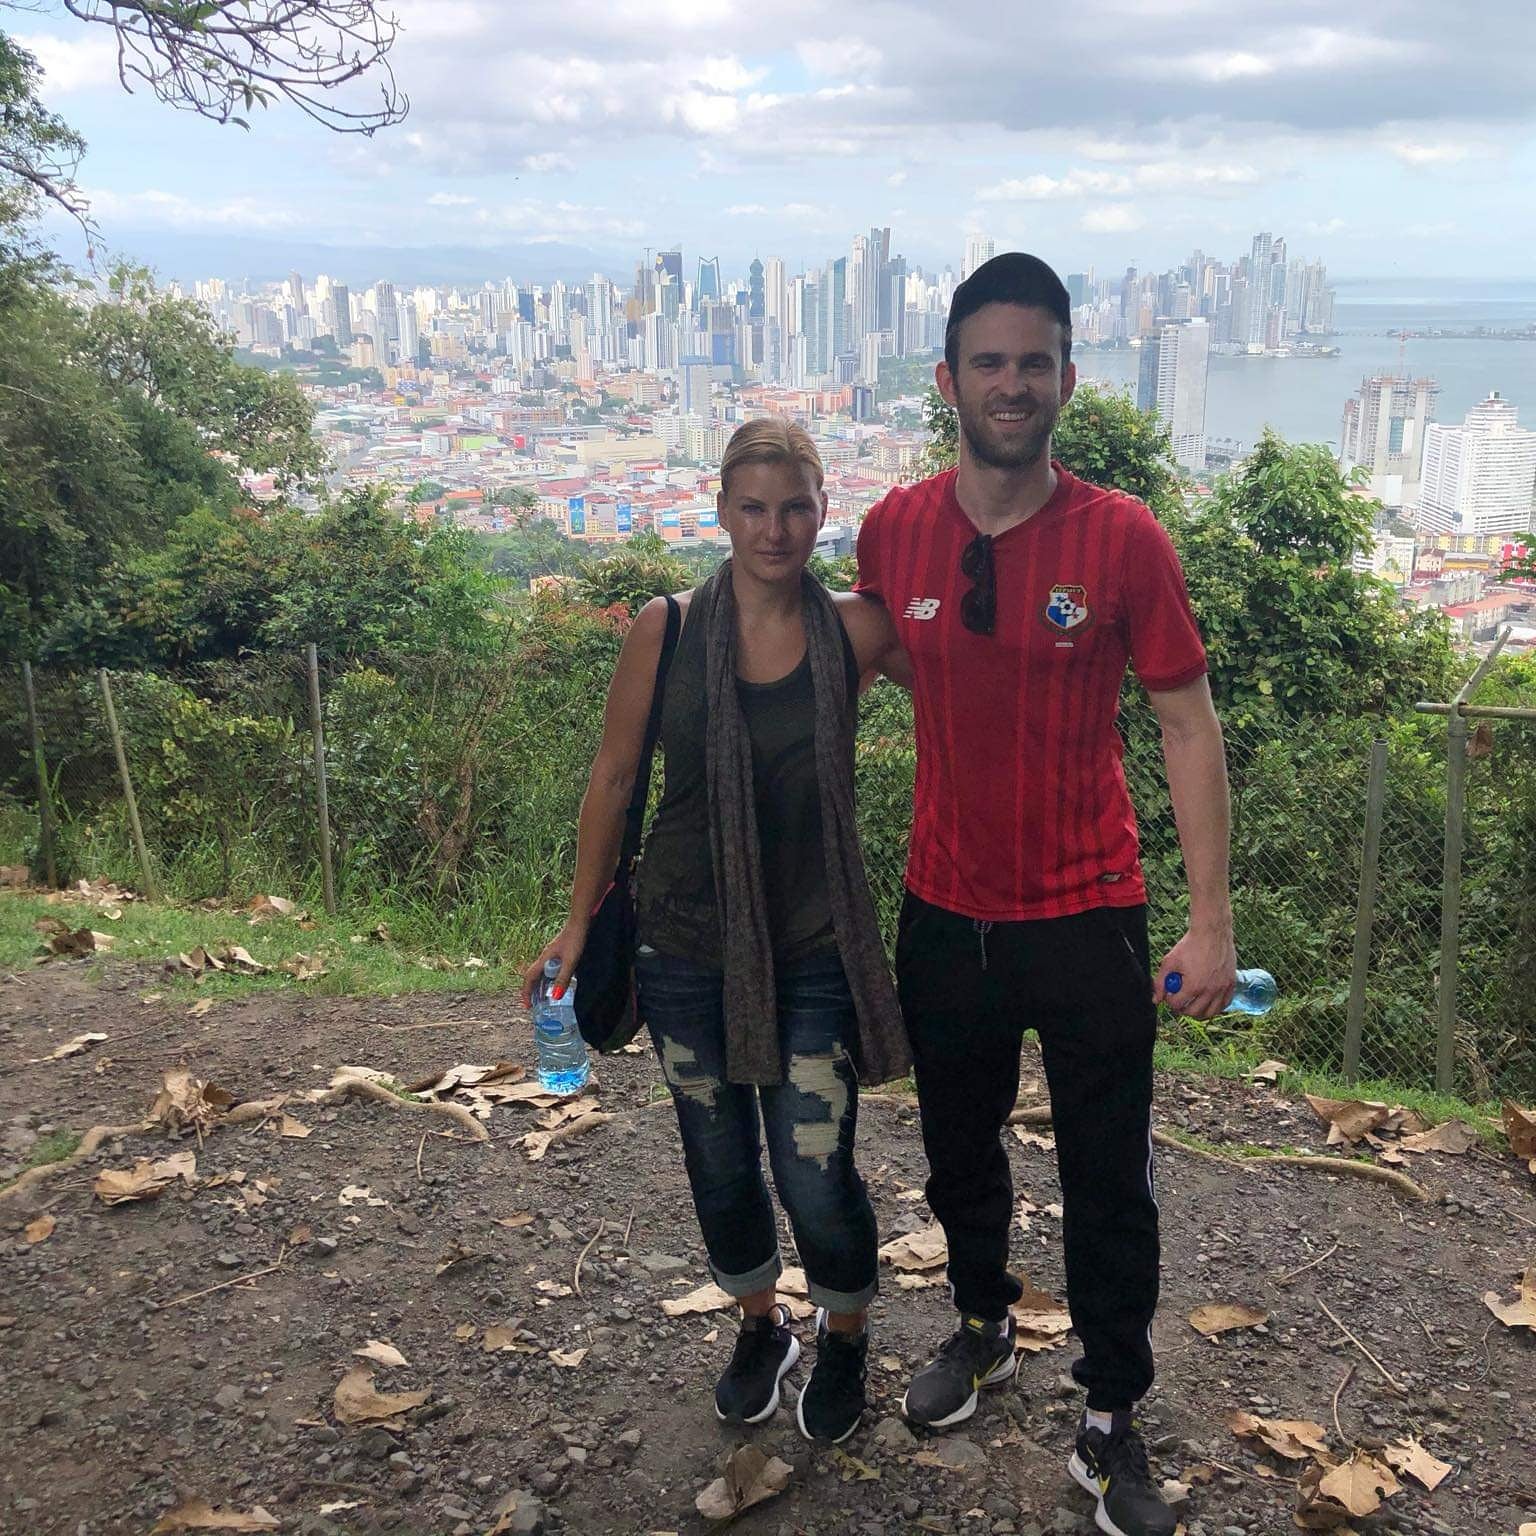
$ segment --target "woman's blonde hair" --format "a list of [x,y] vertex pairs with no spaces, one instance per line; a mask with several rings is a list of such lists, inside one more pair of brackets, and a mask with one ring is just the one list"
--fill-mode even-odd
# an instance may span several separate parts
[[731,436],[721,462],[721,492],[728,496],[730,479],[737,468],[747,464],[764,463],[804,463],[812,469],[818,490],[823,486],[824,468],[814,441],[803,427],[783,417],[770,415],[745,422]]

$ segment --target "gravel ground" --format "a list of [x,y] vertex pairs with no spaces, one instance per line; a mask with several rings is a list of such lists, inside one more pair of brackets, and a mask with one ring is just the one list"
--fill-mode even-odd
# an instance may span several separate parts
[[[715,1422],[709,1391],[735,1336],[730,1314],[664,1316],[660,1303],[708,1280],[658,1066],[650,1051],[603,1060],[596,1092],[612,1119],[532,1163],[520,1143],[538,1111],[521,1103],[494,1109],[488,1146],[422,1134],[454,1127],[436,1116],[369,1102],[290,1105],[309,1136],[222,1125],[197,1144],[132,1136],[0,1206],[0,1531],[22,1533],[148,1533],[167,1510],[194,1496],[239,1512],[262,1508],[287,1532],[701,1532],[695,1497],[745,1437],[792,1468],[786,1490],[739,1517],[738,1529],[767,1536],[944,1532],[972,1536],[1091,1532],[1091,1505],[1064,1473],[1080,1399],[1067,1376],[1075,1344],[1024,1356],[1015,1386],[986,1396],[976,1418],[941,1439],[914,1438],[896,1415],[904,1385],[952,1324],[943,1289],[885,1287],[872,1310],[871,1412],[841,1453],[805,1444],[786,1410],[746,1437]],[[1163,1147],[1155,1158],[1164,1229],[1163,1304],[1153,1331],[1161,1371],[1142,1417],[1160,1476],[1197,1479],[1184,1510],[1189,1536],[1270,1536],[1291,1528],[1297,1467],[1233,1437],[1231,1411],[1320,1423],[1336,1455],[1414,1435],[1454,1469],[1433,1495],[1409,1483],[1355,1529],[1511,1536],[1536,1515],[1536,1332],[1498,1324],[1481,1300],[1536,1262],[1536,1181],[1514,1160],[1484,1151],[1409,1159],[1435,1200],[1417,1205],[1372,1182],[1298,1169],[1232,1167]],[[324,1086],[343,1062],[418,1081],[456,1063],[530,1059],[527,1021],[512,1001],[438,994],[387,1000],[264,994],[195,1013],[152,967],[65,961],[0,981],[0,1178],[9,1177],[42,1136],[143,1117],[166,1069],[180,1064],[243,1100]],[[1158,1081],[1159,1125],[1208,1142],[1324,1149],[1311,1109],[1259,1084],[1171,1076]],[[922,1148],[910,1100],[867,1098],[859,1141],[884,1238],[925,1225]],[[1037,1208],[1013,1233],[1015,1262],[1041,1290],[1063,1295],[1056,1177],[1050,1148],[1009,1141],[1018,1193]],[[376,1338],[409,1363],[375,1366],[377,1391],[431,1394],[388,1427],[339,1424],[333,1397],[357,1350]],[[174,1184],[158,1199],[107,1207],[91,1193],[97,1170],[195,1149],[197,1185]],[[1202,1338],[1186,1317],[1210,1301],[1249,1302],[1270,1314],[1264,1327]],[[110,1037],[75,1057],[35,1060],[86,1030]],[[500,1325],[514,1348],[487,1352],[485,1330]],[[1039,1100],[1038,1063],[1027,1064],[1023,1102]],[[180,1298],[263,1269],[253,1282]]]

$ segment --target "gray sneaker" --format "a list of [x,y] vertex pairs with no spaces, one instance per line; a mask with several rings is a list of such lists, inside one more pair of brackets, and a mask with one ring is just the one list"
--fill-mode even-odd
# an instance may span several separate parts
[[943,1344],[936,1359],[914,1377],[901,1403],[902,1414],[913,1423],[930,1428],[945,1428],[972,1417],[982,1388],[1000,1386],[1012,1379],[1016,1370],[1013,1318],[998,1322],[963,1314],[958,1330]]

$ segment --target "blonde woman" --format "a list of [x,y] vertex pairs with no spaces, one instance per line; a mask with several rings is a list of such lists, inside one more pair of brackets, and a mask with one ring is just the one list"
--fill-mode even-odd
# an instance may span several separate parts
[[[737,429],[722,461],[718,512],[732,555],[701,587],[677,595],[683,627],[665,684],[660,737],[666,765],[665,792],[646,842],[637,881],[639,1005],[673,1095],[696,1213],[715,1280],[741,1304],[741,1332],[714,1395],[717,1415],[728,1422],[762,1422],[779,1407],[781,1381],[801,1353],[775,1289],[783,1265],[760,1155],[763,1139],[818,1313],[816,1362],[796,1408],[806,1438],[837,1442],[854,1433],[865,1406],[868,1304],[877,1290],[876,1219],[854,1159],[858,1087],[905,1073],[910,1059],[868,889],[853,816],[853,738],[860,678],[904,665],[886,609],[852,594],[830,593],[806,571],[827,507],[820,456],[805,430],[780,418],[763,418]],[[627,636],[609,690],[604,733],[582,805],[570,918],[526,971],[529,990],[554,955],[563,989],[583,951],[589,918],[615,863],[655,682],[670,598],[645,606]]]

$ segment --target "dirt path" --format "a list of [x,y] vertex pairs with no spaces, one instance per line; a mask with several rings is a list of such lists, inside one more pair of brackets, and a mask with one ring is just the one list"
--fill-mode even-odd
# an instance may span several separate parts
[[[175,1186],[156,1201],[105,1207],[90,1194],[94,1169],[169,1149],[139,1136],[0,1208],[0,1531],[88,1536],[148,1532],[165,1510],[191,1494],[244,1511],[263,1506],[290,1532],[486,1533],[509,1492],[524,1494],[506,1531],[700,1532],[693,1499],[740,1437],[715,1422],[708,1392],[735,1335],[728,1315],[664,1317],[659,1304],[707,1280],[668,1107],[650,1107],[660,1077],[650,1052],[602,1062],[600,1097],[616,1118],[531,1164],[516,1140],[534,1123],[528,1107],[496,1108],[489,1146],[420,1136],[438,1121],[377,1105],[295,1106],[308,1138],[221,1127],[196,1154],[199,1180],[244,1169],[245,1184]],[[1455,1470],[1433,1496],[1409,1484],[1357,1529],[1509,1536],[1536,1517],[1536,1333],[1503,1328],[1480,1301],[1536,1259],[1536,1183],[1516,1163],[1487,1155],[1418,1157],[1409,1170],[1445,1199],[1416,1206],[1373,1184],[1300,1170],[1230,1170],[1182,1151],[1159,1149],[1156,1163],[1165,1239],[1164,1303],[1154,1330],[1161,1372],[1143,1418],[1163,1476],[1213,1468],[1185,1507],[1189,1536],[1272,1536],[1290,1528],[1295,1469],[1239,1443],[1223,1422],[1232,1409],[1323,1424],[1336,1451],[1345,1451],[1329,1406],[1349,1367],[1357,1367],[1337,1406],[1343,1437],[1371,1448],[1412,1433]],[[263,995],[193,1015],[150,969],[64,962],[0,983],[0,1165],[22,1160],[33,1135],[140,1118],[167,1067],[181,1063],[242,1099],[324,1085],[340,1063],[368,1065],[410,1082],[456,1063],[529,1058],[527,1026],[512,1006],[440,995],[394,1001]],[[772,1536],[938,1532],[1024,1536],[1092,1530],[1089,1505],[1063,1472],[1080,1398],[1064,1380],[1074,1346],[1024,1357],[1016,1388],[992,1395],[957,1436],[920,1446],[893,1417],[909,1371],[924,1362],[951,1322],[943,1289],[898,1290],[889,1273],[873,1312],[872,1411],[844,1457],[805,1444],[785,1411],[750,1437],[795,1469],[787,1491],[741,1517],[740,1530]],[[1243,1082],[1160,1081],[1159,1123],[1211,1141],[1323,1148],[1312,1112]],[[914,1109],[888,1099],[863,1108],[859,1144],[885,1237],[927,1223],[926,1207],[897,1193],[922,1187],[924,1168]],[[1013,1235],[1016,1262],[1041,1289],[1063,1294],[1054,1157],[1045,1147],[1010,1144],[1018,1192],[1039,1207]],[[336,1427],[332,1393],[367,1339],[388,1340],[410,1364],[377,1369],[379,1391],[431,1391],[400,1430]],[[1215,1300],[1254,1303],[1270,1312],[1268,1328],[1204,1340],[1185,1321],[1192,1307]],[[26,1064],[86,1030],[110,1039],[66,1060]],[[1408,1391],[1400,1397],[1322,1310],[1326,1305]],[[274,1265],[302,1226],[278,1270],[166,1309],[174,1298]],[[486,1327],[510,1324],[523,1351],[486,1352]],[[42,1213],[57,1223],[49,1237],[28,1243],[23,1228]],[[338,1204],[346,1186],[366,1186],[376,1203]],[[456,1244],[478,1256],[436,1272]]]

